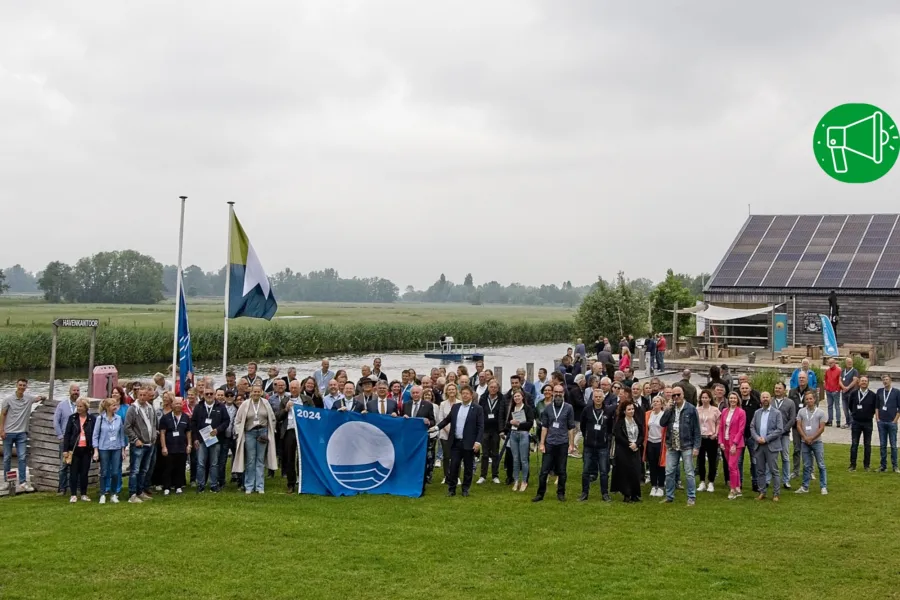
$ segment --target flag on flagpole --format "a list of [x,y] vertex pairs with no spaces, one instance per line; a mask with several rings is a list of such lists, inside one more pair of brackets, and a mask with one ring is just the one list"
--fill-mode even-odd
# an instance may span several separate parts
[[835,333],[830,319],[827,315],[819,314],[822,326],[823,340],[823,348],[825,356],[838,356],[838,347]]
[[[179,307],[178,336],[178,359],[180,391],[182,395],[186,394],[186,380],[188,373],[193,373],[192,354],[192,347],[187,314],[183,282],[180,289]],[[183,274],[179,271],[179,280]]]
[[231,319],[239,317],[262,318],[271,320],[277,310],[277,303],[268,278],[248,238],[236,216],[232,210],[230,227],[229,270],[228,308],[226,318]]

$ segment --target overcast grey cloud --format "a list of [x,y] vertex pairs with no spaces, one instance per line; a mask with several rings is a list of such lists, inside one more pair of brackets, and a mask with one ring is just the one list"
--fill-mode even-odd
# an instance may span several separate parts
[[661,278],[668,266],[684,272],[712,271],[746,216],[749,202],[754,212],[897,212],[900,168],[871,184],[853,186],[832,181],[816,166],[810,142],[817,120],[837,103],[870,102],[900,118],[900,5],[894,0],[863,2],[605,2],[596,0],[457,2],[401,0],[114,2],[67,3],[33,0],[0,3],[0,204],[7,219],[0,245],[0,265],[19,264],[36,271],[55,258],[70,261],[101,250],[132,248],[174,264],[177,250],[177,195],[189,195],[184,260],[212,270],[224,263],[226,201],[237,201],[236,209],[267,270],[337,268],[343,276],[386,276],[401,285],[428,286],[441,271],[458,283],[471,271],[476,281],[584,283],[624,270],[629,277]]

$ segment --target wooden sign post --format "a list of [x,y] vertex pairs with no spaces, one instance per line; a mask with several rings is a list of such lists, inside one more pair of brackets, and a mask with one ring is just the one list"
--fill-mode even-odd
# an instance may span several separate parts
[[59,318],[52,322],[52,339],[50,368],[48,401],[52,402],[54,395],[56,360],[58,336],[58,331],[60,327],[69,328],[92,328],[89,357],[88,390],[88,397],[92,397],[92,385],[96,342],[97,328],[99,325],[99,319],[79,319]]

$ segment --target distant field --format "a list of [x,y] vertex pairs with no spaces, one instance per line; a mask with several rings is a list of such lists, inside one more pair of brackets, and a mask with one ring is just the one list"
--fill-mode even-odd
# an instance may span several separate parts
[[[565,319],[573,316],[576,309],[564,307],[530,307],[526,306],[410,303],[383,304],[308,302],[280,302],[278,312],[273,322],[297,322],[307,319],[286,319],[278,317],[309,316],[311,321],[340,322],[378,322],[397,323],[415,321],[430,322],[464,320],[539,321]],[[174,319],[174,302],[166,302],[156,305],[66,304],[50,304],[30,298],[0,298],[0,328],[45,327],[58,317],[98,318],[106,325],[160,327],[171,327]],[[221,326],[224,304],[217,299],[188,299],[188,313],[191,326]],[[254,319],[240,319],[240,326],[260,326],[266,321]]]

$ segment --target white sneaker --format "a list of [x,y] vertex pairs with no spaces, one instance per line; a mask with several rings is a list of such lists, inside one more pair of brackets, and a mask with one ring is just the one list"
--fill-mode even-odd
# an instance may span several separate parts
[[499,484],[501,483],[499,478],[498,477],[494,477],[492,480],[494,484]]
[[709,483],[706,490],[707,492],[712,493],[714,492],[714,487],[713,483]]
[[91,502],[91,499],[86,495],[82,495],[81,497],[81,501],[84,502]]
[[827,488],[823,487],[822,489],[821,487],[821,495],[828,495],[828,493]]
[[175,494],[177,495],[181,495],[183,492],[182,488],[178,488],[175,490]]
[[442,463],[441,459],[437,459],[434,466],[437,468],[441,468],[442,467]]
[[106,497],[105,495],[101,495],[99,499],[99,504],[105,504],[106,502]]
[[257,493],[261,495],[264,495],[265,494],[264,490],[259,490]]
[[154,487],[155,491],[160,492],[158,491],[162,491],[163,487],[158,485]]
[[131,503],[141,503],[143,502],[137,495],[133,495],[129,498],[128,502]]
[[446,484],[446,478],[444,477],[441,482],[442,485]]
[[118,495],[112,495],[111,498],[111,502],[115,504],[119,503],[119,500]]
[[75,497],[74,495],[70,497],[70,503],[76,503],[78,499],[76,495]]
[[480,477],[477,481],[476,483],[480,485],[480,484],[484,484],[486,480],[485,479],[484,477]]
[[25,493],[26,491],[25,484],[18,484],[16,487],[16,493]]
[[797,494],[805,494],[809,492],[808,488],[801,486],[794,492]]
[[645,476],[644,484],[649,484],[650,482],[650,476],[648,475]]
[[33,487],[31,483],[27,482],[22,486],[24,487],[24,491],[30,493],[35,492],[35,488]]
[[163,495],[166,496],[170,495],[170,491],[168,488],[164,490]]
[[650,493],[650,497],[656,497],[657,492],[657,488],[656,487],[652,487]]
[[702,492],[706,491],[706,484],[705,482],[701,482],[697,489],[698,492]]
[[250,495],[252,494],[252,490],[246,490],[245,493],[245,495]]

